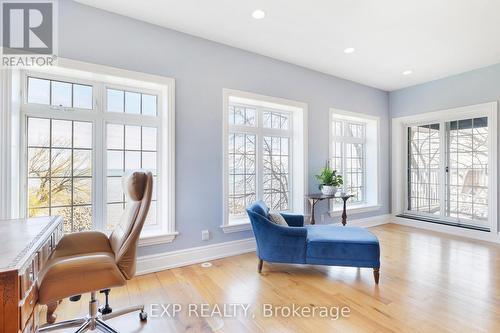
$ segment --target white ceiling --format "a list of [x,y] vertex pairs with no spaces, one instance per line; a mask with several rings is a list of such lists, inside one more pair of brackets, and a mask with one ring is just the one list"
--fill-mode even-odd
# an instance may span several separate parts
[[[197,36],[257,53],[389,91],[482,67],[500,62],[500,0],[240,0],[76,0],[82,3]],[[267,15],[263,20],[254,20],[250,15],[255,9],[263,9]],[[349,46],[357,50],[349,56],[342,51]],[[414,74],[405,76],[401,73],[409,68]]]

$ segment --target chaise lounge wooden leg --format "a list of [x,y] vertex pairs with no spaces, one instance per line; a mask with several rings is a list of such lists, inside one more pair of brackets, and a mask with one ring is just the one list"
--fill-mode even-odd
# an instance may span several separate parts
[[56,321],[57,315],[55,314],[54,313],[58,306],[59,302],[55,301],[57,302],[55,302],[48,304],[47,303],[46,321],[47,323],[52,324]]
[[373,271],[374,279],[376,284],[379,284],[379,277],[380,273],[379,275],[380,268],[374,268]]
[[263,264],[263,260],[261,259],[259,259],[258,268],[258,273],[261,273],[262,271]]

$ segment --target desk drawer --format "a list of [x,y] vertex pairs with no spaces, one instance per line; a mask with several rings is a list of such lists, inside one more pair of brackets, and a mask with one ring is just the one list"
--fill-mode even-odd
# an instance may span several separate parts
[[38,262],[39,264],[38,254],[37,254],[31,258],[28,263],[21,272],[19,277],[20,287],[20,298],[23,299],[26,297],[30,289],[35,283],[38,272]]
[[20,311],[21,329],[24,329],[25,326],[28,326],[29,319],[33,317],[34,310],[36,306],[38,298],[38,289],[36,283],[22,302],[21,300]]
[[44,269],[47,261],[59,242],[63,235],[63,229],[62,223],[52,234],[51,236],[38,251],[38,267],[39,271]]

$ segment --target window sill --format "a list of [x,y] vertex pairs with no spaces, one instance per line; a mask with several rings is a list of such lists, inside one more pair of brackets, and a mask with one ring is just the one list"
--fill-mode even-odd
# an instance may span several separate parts
[[[375,204],[377,205],[371,204],[364,204],[360,205],[353,205],[349,207],[347,207],[346,212],[347,210],[347,214],[355,214],[368,212],[375,211],[379,210],[382,206],[382,205]],[[341,216],[343,211],[342,207],[335,207],[334,209],[329,211],[330,216],[333,217],[337,217]]]
[[178,234],[178,232],[170,232],[172,233],[160,232],[160,233],[152,231],[146,231],[141,234],[139,241],[139,247],[141,247],[161,244],[170,243],[173,241]]
[[252,229],[251,224],[247,219],[242,219],[227,225],[224,225],[220,226],[222,229],[224,233],[231,233],[245,231],[250,230]]

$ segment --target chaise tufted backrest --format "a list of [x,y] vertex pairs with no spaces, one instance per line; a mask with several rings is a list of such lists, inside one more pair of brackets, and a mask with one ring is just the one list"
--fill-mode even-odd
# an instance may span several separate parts
[[258,214],[268,219],[269,212],[269,208],[267,206],[263,201],[260,200],[253,203],[253,204],[248,207],[248,210]]

